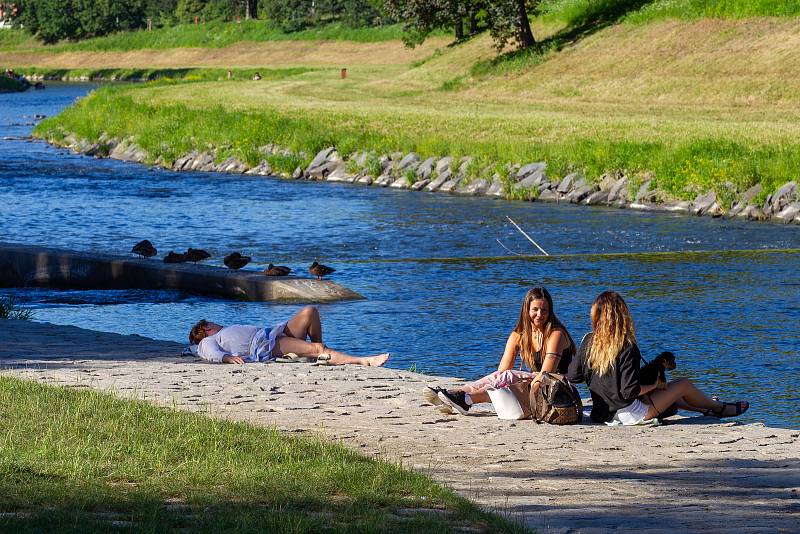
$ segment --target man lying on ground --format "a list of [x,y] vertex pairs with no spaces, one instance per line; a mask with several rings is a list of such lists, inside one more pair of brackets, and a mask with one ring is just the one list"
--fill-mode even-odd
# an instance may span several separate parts
[[305,358],[314,357],[320,363],[331,365],[353,364],[369,366],[382,366],[390,356],[388,352],[365,357],[354,356],[331,348],[325,345],[322,339],[322,327],[318,309],[313,306],[306,306],[288,320],[269,328],[247,325],[234,325],[226,327],[203,319],[192,327],[189,334],[190,343],[198,345],[197,354],[206,361],[239,364],[248,362],[269,361],[289,355],[294,355]]

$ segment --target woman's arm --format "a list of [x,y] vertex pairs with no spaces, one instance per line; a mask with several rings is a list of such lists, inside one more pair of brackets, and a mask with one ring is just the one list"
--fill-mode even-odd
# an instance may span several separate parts
[[562,345],[569,342],[561,330],[557,330],[552,332],[548,339],[545,347],[543,347],[544,351],[544,355],[541,372],[554,372],[557,368],[559,362],[564,348]]
[[624,348],[619,357],[619,383],[620,393],[622,398],[632,400],[637,398],[641,393],[641,389],[639,375],[641,354],[638,347],[635,343]]
[[499,372],[505,371],[513,368],[516,360],[519,349],[519,341],[520,337],[517,333],[512,331],[508,338],[503,355],[499,364],[498,369]]

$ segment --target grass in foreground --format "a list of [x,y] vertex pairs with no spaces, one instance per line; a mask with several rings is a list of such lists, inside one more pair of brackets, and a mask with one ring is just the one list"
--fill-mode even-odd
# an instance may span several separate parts
[[[0,526],[0,530],[19,532],[63,531],[102,532],[114,527],[139,531],[186,531],[219,532],[227,530],[261,532],[445,532],[466,525],[488,532],[524,531],[500,518],[481,512],[473,505],[425,477],[385,462],[370,460],[342,446],[309,438],[287,437],[276,431],[246,424],[214,420],[201,415],[160,408],[141,401],[128,401],[91,390],[78,391],[42,385],[9,377],[0,377]],[[432,508],[444,513],[429,513]]]

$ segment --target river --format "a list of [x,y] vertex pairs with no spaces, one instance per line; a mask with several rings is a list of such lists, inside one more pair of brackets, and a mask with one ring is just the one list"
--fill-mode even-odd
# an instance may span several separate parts
[[[337,269],[332,279],[368,297],[363,301],[320,305],[328,344],[360,354],[390,350],[390,367],[471,378],[495,369],[507,336],[517,318],[522,297],[530,286],[545,285],[555,297],[555,311],[577,340],[589,329],[589,307],[600,290],[615,289],[626,298],[634,317],[643,354],[648,359],[664,349],[676,353],[679,367],[671,376],[694,378],[704,390],[727,399],[748,398],[753,406],[742,420],[800,428],[800,254],[782,249],[800,249],[800,227],[627,210],[470,198],[351,185],[208,173],[178,173],[108,160],[97,160],[26,139],[38,114],[53,115],[92,89],[87,85],[50,84],[45,91],[0,95],[0,223],[4,241],[123,254],[139,239],[150,238],[162,254],[199,246],[212,252],[211,264],[221,264],[222,255],[237,249],[253,256],[252,269],[262,269],[267,263],[286,264],[302,274],[314,258]],[[48,289],[2,289],[1,293],[34,310],[36,320],[184,342],[190,325],[201,317],[224,323],[273,323],[291,314],[297,305],[227,301],[166,291],[71,291]],[[514,257],[498,243],[518,253],[538,254],[531,244],[506,220],[509,215],[552,256]]]

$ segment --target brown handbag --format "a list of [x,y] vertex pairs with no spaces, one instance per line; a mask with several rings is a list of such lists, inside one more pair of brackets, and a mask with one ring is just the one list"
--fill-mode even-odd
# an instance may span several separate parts
[[539,373],[541,384],[538,392],[529,386],[529,405],[533,419],[540,423],[563,425],[577,424],[581,422],[583,405],[579,393],[573,384],[563,375],[555,373],[543,372]]

